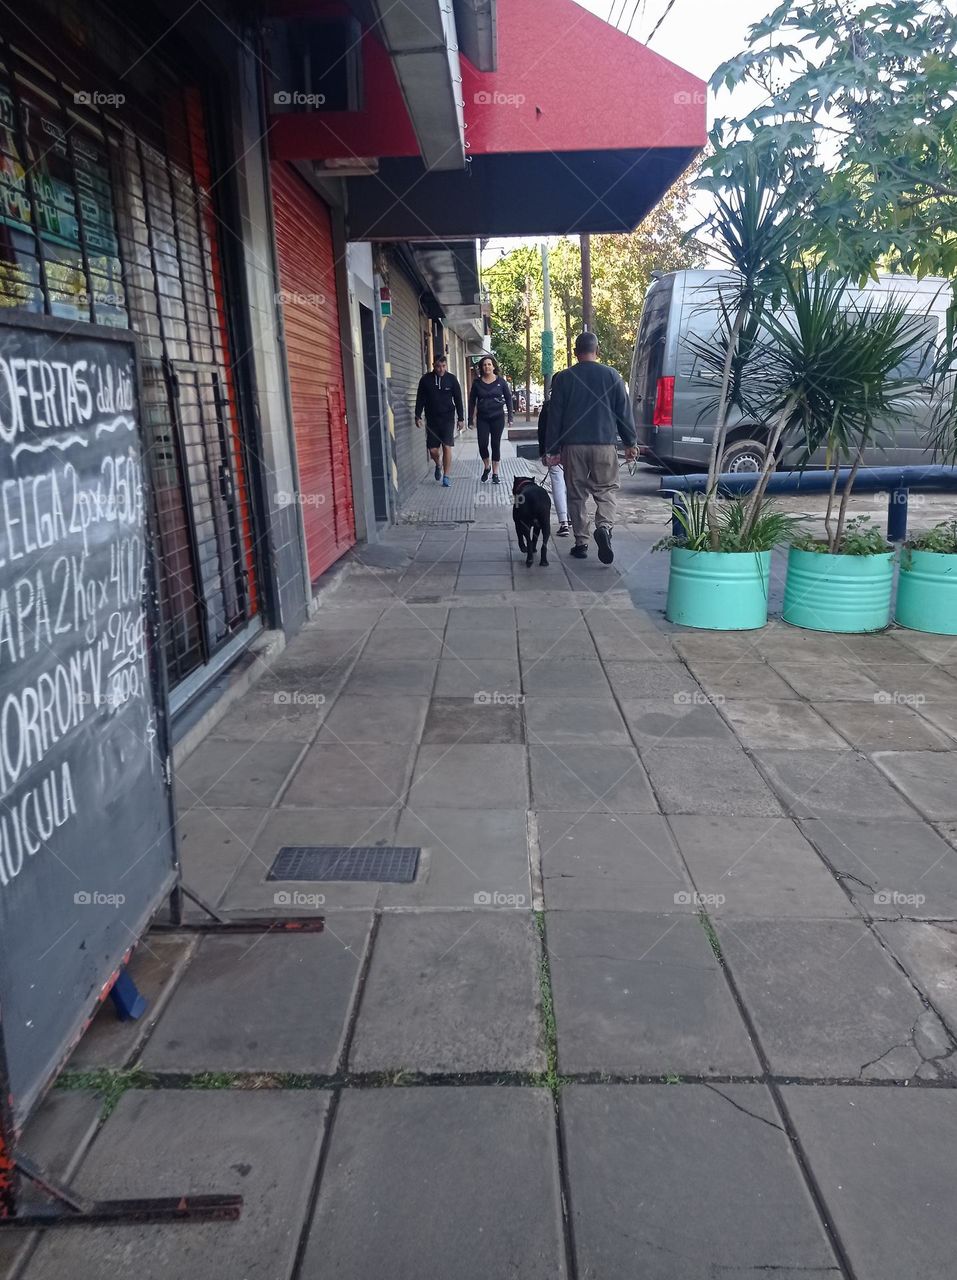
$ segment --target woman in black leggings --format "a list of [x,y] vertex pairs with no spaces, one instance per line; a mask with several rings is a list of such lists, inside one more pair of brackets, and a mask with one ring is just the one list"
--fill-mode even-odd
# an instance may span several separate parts
[[500,444],[507,420],[510,425],[513,420],[513,403],[508,385],[500,375],[498,365],[490,355],[482,358],[479,365],[479,376],[474,380],[470,391],[468,408],[469,424],[476,424],[479,449],[483,464],[482,482],[487,481],[490,473],[489,447],[491,443],[491,471],[493,484],[499,484]]

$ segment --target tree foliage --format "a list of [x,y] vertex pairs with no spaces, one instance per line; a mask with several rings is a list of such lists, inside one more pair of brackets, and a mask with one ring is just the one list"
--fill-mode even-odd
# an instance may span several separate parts
[[762,21],[750,27],[745,50],[716,70],[711,86],[732,89],[747,82],[763,90],[763,103],[742,117],[717,119],[711,136],[718,156],[727,164],[728,152],[768,143],[801,157],[807,183],[821,187],[816,218],[804,224],[794,258],[803,248],[856,279],[875,274],[878,267],[951,277],[957,274],[957,16],[944,0],[784,0]]

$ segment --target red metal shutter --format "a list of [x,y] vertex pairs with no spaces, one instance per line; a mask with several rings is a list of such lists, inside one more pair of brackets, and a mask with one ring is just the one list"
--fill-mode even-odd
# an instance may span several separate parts
[[299,473],[300,491],[298,495],[305,531],[310,578],[314,581],[356,541],[338,311],[331,218],[327,206],[288,164],[276,163],[272,170],[273,197],[287,361]]

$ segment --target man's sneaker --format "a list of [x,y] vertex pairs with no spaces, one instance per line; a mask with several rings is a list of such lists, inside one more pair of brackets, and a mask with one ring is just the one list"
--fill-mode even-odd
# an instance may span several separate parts
[[441,482],[443,487],[451,487],[451,480],[449,476],[443,474]]
[[614,552],[611,545],[612,531],[610,526],[600,525],[595,530],[594,537],[598,547],[598,556],[601,563],[606,564],[612,563],[614,559]]
[[434,480],[439,481],[442,477],[442,471],[440,466],[437,462],[434,468]]
[[561,522],[559,525],[556,536],[561,537],[567,537],[570,532],[570,525],[566,522]]
[[571,550],[569,554],[572,558],[581,559],[586,559],[588,554],[587,548],[586,544],[578,543]]

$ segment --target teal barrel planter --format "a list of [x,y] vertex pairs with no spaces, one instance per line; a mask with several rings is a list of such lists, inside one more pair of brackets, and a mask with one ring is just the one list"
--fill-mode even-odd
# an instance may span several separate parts
[[695,551],[673,546],[671,554],[666,616],[673,623],[695,628],[718,630],[750,630],[765,626],[767,619],[771,551],[727,552]]
[[783,613],[783,621],[805,629],[839,632],[870,632],[886,628],[890,623],[894,552],[869,555],[828,554],[803,550],[791,546],[789,551]]
[[957,554],[904,549],[901,558],[895,619],[898,624],[906,628],[927,632],[957,636]]

